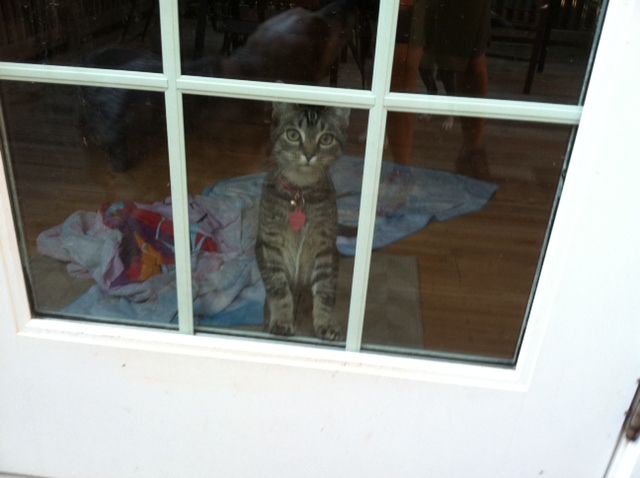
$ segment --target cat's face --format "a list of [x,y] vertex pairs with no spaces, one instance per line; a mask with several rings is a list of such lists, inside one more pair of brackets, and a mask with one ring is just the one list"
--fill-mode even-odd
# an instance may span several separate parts
[[350,110],[343,108],[310,106],[281,103],[274,103],[273,108],[273,125],[272,129],[273,155],[279,170],[294,184],[302,186],[309,185],[319,180],[341,155],[345,140]]

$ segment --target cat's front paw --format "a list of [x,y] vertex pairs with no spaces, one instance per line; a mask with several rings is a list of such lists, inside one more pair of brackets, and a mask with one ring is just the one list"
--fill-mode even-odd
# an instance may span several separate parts
[[295,328],[293,323],[289,321],[280,320],[270,321],[269,328],[269,332],[272,334],[286,336],[293,336],[295,333]]
[[331,323],[325,323],[314,325],[315,333],[317,337],[323,340],[334,341],[340,337],[341,333],[341,328],[337,324]]

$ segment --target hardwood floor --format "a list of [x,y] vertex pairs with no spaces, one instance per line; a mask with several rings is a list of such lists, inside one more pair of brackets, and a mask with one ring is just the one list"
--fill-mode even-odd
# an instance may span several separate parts
[[[424,350],[510,360],[514,357],[548,226],[571,133],[572,127],[489,120],[485,128],[490,179],[500,184],[496,194],[482,211],[445,222],[434,223],[416,234],[383,249],[384,254],[416,257],[418,261]],[[155,123],[143,113],[135,123],[151,125],[129,142],[135,162],[126,173],[111,173],[104,152],[90,143],[87,147],[77,127],[78,97],[75,87],[5,82],[3,86],[3,104],[10,146],[11,165],[26,248],[31,257],[37,254],[36,239],[41,232],[64,221],[73,212],[80,209],[96,211],[103,202],[125,199],[147,202],[160,200],[170,194],[167,154],[162,121]],[[185,104],[186,120],[191,123],[187,140],[187,168],[190,194],[195,194],[219,180],[265,170],[268,148],[268,112],[264,105],[256,103],[198,98],[193,105]],[[442,131],[440,117],[418,118],[413,153],[413,166],[454,172],[461,137],[458,124],[450,133]],[[569,65],[549,56],[551,75],[535,77],[533,99],[562,102],[576,102],[585,63]],[[490,60],[490,88],[499,96],[518,98],[526,64],[514,64],[501,60]],[[367,111],[355,111],[352,116],[347,154],[364,157]],[[357,74],[349,63],[340,70],[342,75]],[[384,158],[391,160],[388,150]]]

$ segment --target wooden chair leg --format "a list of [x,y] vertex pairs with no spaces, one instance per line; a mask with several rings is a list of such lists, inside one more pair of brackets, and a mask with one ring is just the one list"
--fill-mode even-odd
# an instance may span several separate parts
[[131,0],[130,6],[125,22],[120,38],[120,42],[124,42],[127,36],[129,28],[132,22],[134,17],[137,4],[137,0]]
[[209,5],[208,0],[200,0],[198,8],[197,21],[196,27],[194,48],[193,55],[193,60],[199,59],[203,54],[204,49],[205,33],[207,21],[207,17]]
[[551,31],[553,26],[555,22],[555,18],[557,14],[559,7],[560,0],[549,0],[549,11],[547,15],[546,25],[544,34],[542,42],[542,46],[538,63],[538,73],[543,73],[546,61],[547,51],[550,38]]
[[337,59],[331,64],[329,74],[330,86],[335,87],[337,87],[338,79],[338,72],[340,59]]
[[529,66],[523,90],[523,94],[530,94],[534,76],[539,59],[540,61],[541,52],[547,24],[549,9],[549,3],[544,3],[540,8],[536,34],[529,62]]

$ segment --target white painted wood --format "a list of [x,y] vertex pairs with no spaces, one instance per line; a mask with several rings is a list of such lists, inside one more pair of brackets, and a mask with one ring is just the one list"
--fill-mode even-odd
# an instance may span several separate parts
[[406,111],[416,113],[428,112],[432,114],[503,119],[509,120],[563,124],[578,124],[582,110],[582,106],[543,103],[523,101],[502,100],[482,98],[449,97],[429,95],[420,95],[405,93],[389,93],[386,97],[384,103],[387,109],[393,111]]
[[[5,175],[4,159],[0,171],[0,257],[2,261],[2,273],[6,277],[5,284],[8,301],[0,311],[1,317],[12,326],[15,333],[28,322],[31,317],[30,306],[26,292],[26,284],[20,259],[20,252],[17,240],[18,228],[14,225],[8,188],[9,182]],[[0,158],[4,153],[0,148]]]
[[183,333],[194,334],[193,302],[191,266],[191,240],[188,210],[188,190],[186,160],[186,149],[184,131],[184,120],[182,94],[177,88],[176,79],[181,73],[178,15],[178,4],[169,0],[160,0],[160,6],[163,70],[168,79],[168,87],[164,95],[165,102],[168,150],[170,171],[172,214],[174,233],[174,244],[177,304],[179,330]]
[[358,221],[358,231],[351,292],[351,296],[346,343],[346,349],[350,351],[360,351],[363,330],[369,272],[376,214],[376,210],[385,134],[387,113],[381,100],[389,91],[390,87],[393,53],[393,44],[395,39],[399,0],[390,0],[381,3],[379,17],[387,20],[378,22],[377,38],[379,39],[374,61],[374,68],[372,80],[372,91],[377,100],[369,115],[360,207]]
[[640,441],[634,442],[630,442],[622,437],[613,456],[611,463],[605,478],[640,478]]
[[8,474],[2,473],[0,471],[0,478],[47,478],[45,477],[32,477],[34,476],[28,477],[25,475]]
[[120,88],[139,89],[154,91],[161,91],[167,88],[167,79],[163,74],[157,73],[91,68],[81,68],[66,66],[31,64],[24,64],[8,62],[0,62],[0,80],[43,82],[61,84],[71,84],[87,86],[107,86]]
[[298,368],[324,370],[334,373],[343,372],[397,379],[408,379],[420,382],[460,385],[510,391],[523,391],[528,388],[523,376],[517,370],[501,367],[491,367],[443,361],[421,360],[399,356],[388,356],[366,353],[353,353],[329,348],[277,343],[252,339],[202,335],[190,336],[136,327],[121,327],[105,324],[87,324],[70,321],[51,319],[33,319],[21,330],[20,337],[38,340],[71,341],[85,345],[118,347],[122,348],[234,361],[253,364],[285,366]]
[[279,83],[197,77],[184,75],[178,78],[177,83],[178,88],[186,94],[213,95],[223,97],[268,101],[278,100],[292,102],[303,102],[307,104],[327,105],[343,107],[362,108],[369,108],[373,106],[375,98],[372,92],[363,90],[347,89],[307,85],[295,85]]
[[[637,185],[640,169],[636,147],[638,95],[634,95],[638,65],[631,59],[640,58],[640,4],[627,0],[611,3],[572,159],[518,363],[514,370],[218,337],[190,336],[144,329],[51,320],[30,320],[4,178],[0,183],[0,419],[0,468],[3,472],[56,477],[245,477],[410,476],[502,478],[565,477],[604,477],[640,368],[640,298],[637,274],[640,265]],[[372,180],[369,195],[377,194]]]

